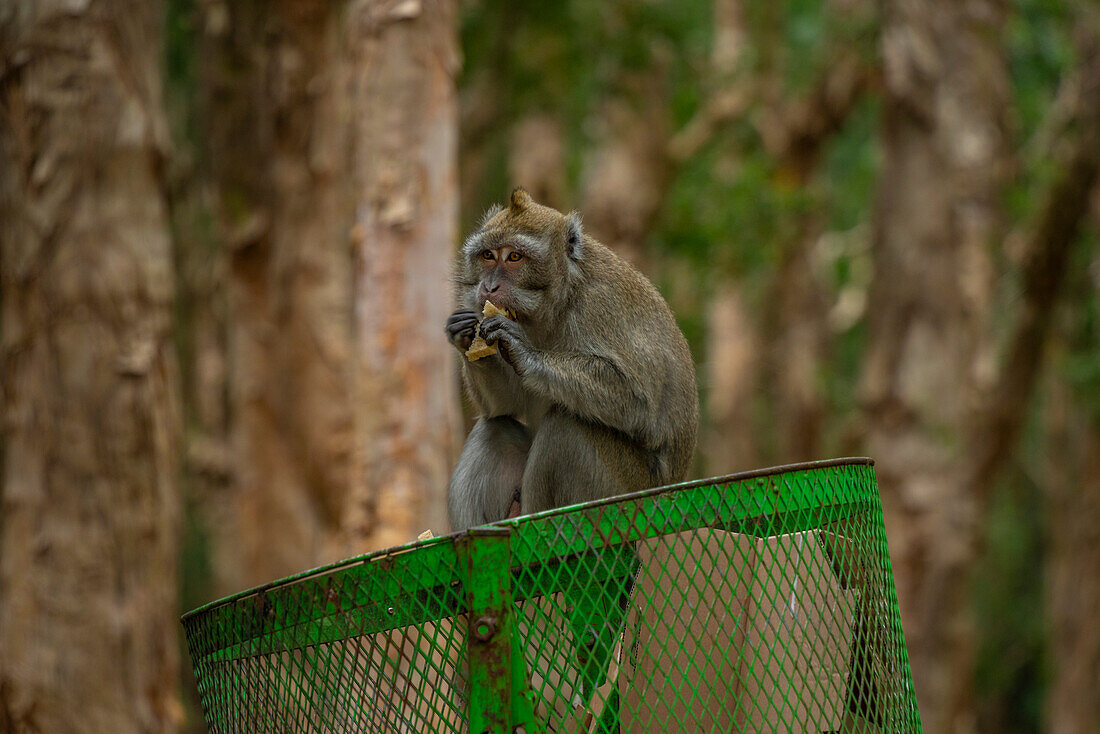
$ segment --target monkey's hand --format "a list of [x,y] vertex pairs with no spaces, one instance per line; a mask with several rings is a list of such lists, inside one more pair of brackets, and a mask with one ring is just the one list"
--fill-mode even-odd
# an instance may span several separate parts
[[522,375],[525,360],[532,355],[533,349],[523,327],[517,322],[500,315],[488,317],[481,322],[480,331],[481,336],[490,344],[496,344],[500,354],[513,368],[517,373]]
[[475,311],[468,309],[458,309],[446,320],[445,331],[448,339],[460,352],[464,353],[468,350],[475,335],[478,322],[478,317]]

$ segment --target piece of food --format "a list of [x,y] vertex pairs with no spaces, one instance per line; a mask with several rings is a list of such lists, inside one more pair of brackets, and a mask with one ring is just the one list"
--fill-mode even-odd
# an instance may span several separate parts
[[499,349],[494,345],[490,345],[478,334],[472,341],[470,347],[465,353],[469,361],[473,362],[477,360],[497,353]]
[[[484,357],[496,354],[498,350],[495,344],[491,345],[486,342],[480,335],[480,325],[478,331],[465,354],[470,362],[473,362]],[[515,314],[507,310],[499,308],[490,301],[486,300],[483,310],[483,318],[500,315],[510,319],[515,319]]]

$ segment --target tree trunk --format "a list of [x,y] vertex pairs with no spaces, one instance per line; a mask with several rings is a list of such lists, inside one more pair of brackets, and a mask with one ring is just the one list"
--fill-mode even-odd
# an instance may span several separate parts
[[985,338],[991,286],[988,248],[998,226],[998,196],[1003,176],[1006,75],[999,48],[1005,10],[1000,0],[972,0],[947,4],[922,1],[886,3],[883,32],[885,99],[883,136],[884,153],[873,245],[874,276],[869,303],[869,348],[860,390],[865,410],[867,452],[876,459],[903,618],[923,723],[928,731],[955,732],[973,729],[970,680],[973,639],[964,598],[942,598],[937,592],[945,575],[974,560],[974,508],[963,483],[965,428],[975,408],[972,400],[986,389],[993,370]]
[[1046,730],[1054,734],[1100,731],[1100,699],[1096,694],[1096,684],[1100,677],[1100,628],[1096,624],[1096,611],[1100,606],[1100,545],[1096,520],[1100,517],[1100,426],[1084,417],[1062,385],[1052,401],[1057,419],[1050,436],[1051,460],[1046,472],[1049,496],[1048,553],[1046,572],[1047,627],[1050,631],[1050,679],[1045,707]]
[[221,230],[229,252],[229,383],[234,489],[224,508],[210,514],[227,518],[215,530],[218,564],[230,570],[220,585],[227,592],[350,555],[412,540],[422,529],[446,530],[445,498],[457,419],[457,390],[452,353],[440,329],[450,310],[449,267],[457,232],[454,75],[458,65],[455,9],[451,2],[391,3],[361,1],[339,4],[286,0],[273,7],[259,1],[208,5],[204,20],[210,51],[206,68],[211,148],[219,191]]
[[228,320],[230,432],[233,489],[230,496],[211,506],[217,592],[229,592],[277,578],[340,557],[327,540],[338,531],[342,506],[349,487],[352,418],[350,406],[351,284],[348,240],[349,198],[343,185],[349,110],[344,100],[337,8],[305,0],[290,0],[275,5],[247,2],[207,6],[204,22],[209,46],[205,75],[211,160],[218,191],[220,228],[228,253]]
[[603,103],[595,125],[598,140],[586,157],[581,193],[586,227],[594,236],[644,272],[648,271],[646,241],[669,181],[670,167],[665,148],[668,137],[667,110],[660,92],[660,70],[650,69],[626,80],[623,86],[629,86],[641,101],[633,104],[625,95],[610,98]]
[[342,522],[344,546],[356,552],[412,541],[424,529],[447,530],[445,491],[456,452],[455,438],[459,421],[454,351],[442,336],[442,325],[454,306],[448,277],[457,236],[458,206],[456,74],[458,70],[457,4],[452,0],[391,4],[355,2],[348,16],[353,74],[350,95],[357,112],[353,132],[352,178],[355,192],[355,225],[353,231],[355,287],[355,452],[354,481]]
[[161,114],[160,3],[146,1],[69,3],[22,0],[0,12],[0,222],[3,329],[0,364],[5,409],[0,540],[0,730],[18,732],[172,732],[181,721],[177,696],[177,376],[170,331],[173,280],[169,231],[161,175],[166,132]]
[[813,267],[811,258],[819,228],[811,213],[798,213],[795,234],[786,246],[773,286],[774,329],[767,329],[773,335],[770,347],[768,371],[775,383],[775,419],[779,440],[780,464],[818,459],[827,407],[821,377],[828,355],[832,334],[828,320],[829,304],[825,289]]
[[726,284],[711,298],[707,313],[707,351],[702,382],[705,386],[707,427],[700,446],[706,473],[711,476],[731,473],[758,467],[760,453],[753,422],[753,401],[756,394],[761,361],[759,341],[749,312],[735,287]]

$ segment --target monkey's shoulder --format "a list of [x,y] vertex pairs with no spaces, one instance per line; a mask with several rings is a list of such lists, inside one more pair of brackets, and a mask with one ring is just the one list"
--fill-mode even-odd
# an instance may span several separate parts
[[590,328],[622,334],[638,329],[648,332],[655,336],[670,331],[680,334],[672,312],[655,286],[642,273],[604,247],[604,252],[587,280],[582,297],[577,299],[574,305],[575,318]]

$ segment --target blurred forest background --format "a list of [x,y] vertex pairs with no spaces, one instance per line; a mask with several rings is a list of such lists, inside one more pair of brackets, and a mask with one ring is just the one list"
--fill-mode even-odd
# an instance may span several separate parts
[[446,530],[443,491],[465,427],[453,353],[443,336],[450,254],[483,210],[521,184],[546,204],[581,211],[588,231],[634,261],[665,293],[694,349],[704,413],[695,476],[856,453],[875,457],[923,722],[927,732],[1100,732],[1100,363],[1100,16],[1090,0],[631,0],[519,3],[506,0],[3,0],[0,4],[0,378],[4,405],[0,533],[0,732],[202,732],[177,614],[214,598],[315,565]]

